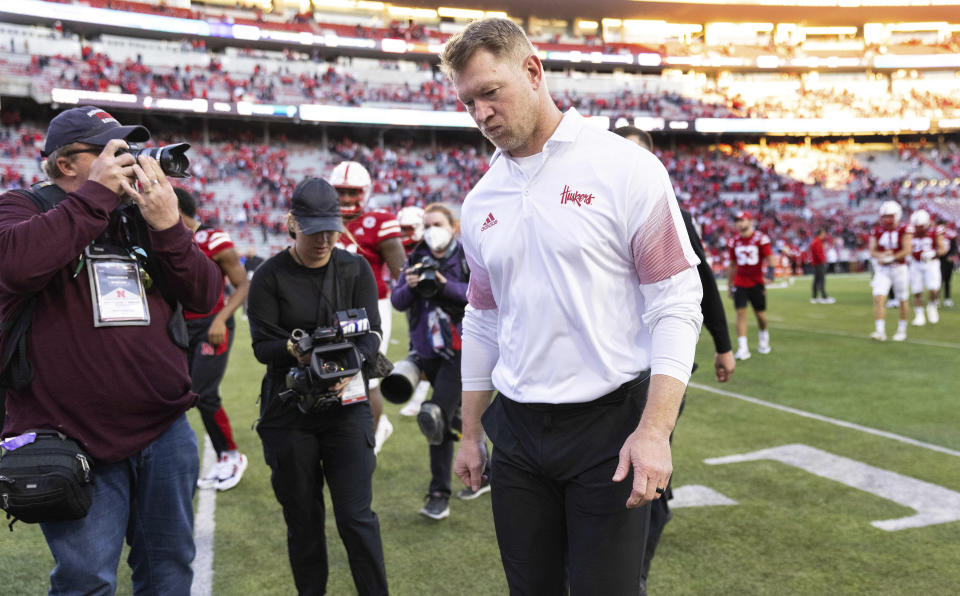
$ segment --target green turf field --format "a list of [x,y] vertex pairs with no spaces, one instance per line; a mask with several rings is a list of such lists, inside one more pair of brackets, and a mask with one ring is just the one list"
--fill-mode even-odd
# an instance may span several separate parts
[[[827,285],[836,305],[809,305],[809,278],[768,292],[772,355],[756,354],[756,328],[751,319],[749,335],[754,358],[739,364],[732,381],[719,386],[712,377],[712,343],[705,332],[698,349],[699,370],[691,382],[735,394],[741,398],[692,387],[674,440],[674,487],[705,486],[738,504],[675,508],[654,562],[648,587],[651,594],[956,594],[960,581],[960,521],[887,531],[870,523],[914,516],[913,504],[933,516],[960,517],[960,489],[960,421],[957,398],[960,387],[960,308],[943,309],[939,325],[910,329],[908,342],[877,344],[867,338],[873,328],[868,280],[865,276],[829,276]],[[413,419],[400,417],[397,406],[386,405],[396,431],[382,452],[374,478],[374,507],[380,517],[390,588],[395,595],[497,595],[507,593],[493,531],[488,495],[471,502],[451,501],[451,517],[438,523],[417,515],[429,479],[427,449]],[[241,485],[216,497],[213,595],[282,595],[295,593],[286,557],[284,521],[272,493],[257,434],[251,430],[257,412],[256,397],[263,368],[252,356],[246,324],[238,320],[238,335],[223,392],[238,444],[251,461]],[[0,531],[0,594],[44,594],[52,562],[37,526],[17,524],[15,532]],[[354,594],[346,557],[329,514],[327,531],[331,571],[329,594]],[[775,449],[774,455],[755,461],[710,464],[705,460]],[[403,357],[405,342],[403,316],[395,316],[391,358]],[[122,562],[119,594],[130,594],[129,573]],[[888,336],[895,330],[895,314],[888,311]],[[734,314],[728,303],[728,318],[732,328]],[[199,431],[199,415],[190,416]],[[899,490],[899,502],[887,498]]]

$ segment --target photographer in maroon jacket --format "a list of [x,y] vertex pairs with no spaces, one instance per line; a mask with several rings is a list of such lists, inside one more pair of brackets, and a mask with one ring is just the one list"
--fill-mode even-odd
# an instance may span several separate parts
[[[191,563],[194,556],[192,501],[199,469],[197,441],[184,413],[197,402],[188,373],[181,306],[201,313],[212,309],[222,289],[221,271],[197,248],[188,229],[181,225],[176,196],[160,164],[154,158],[127,153],[128,142],[146,142],[150,134],[143,126],[123,126],[101,108],[83,107],[66,110],[50,121],[44,151],[48,181],[25,191],[9,191],[0,198],[0,316],[4,323],[16,319],[25,304],[33,307],[32,324],[25,337],[32,379],[6,391],[5,438],[37,429],[54,430],[78,441],[93,459],[92,503],[86,516],[79,520],[40,523],[56,565],[50,575],[50,594],[115,593],[117,571],[124,540],[128,541],[134,593],[189,594],[192,579]],[[21,340],[4,333],[4,348]]]

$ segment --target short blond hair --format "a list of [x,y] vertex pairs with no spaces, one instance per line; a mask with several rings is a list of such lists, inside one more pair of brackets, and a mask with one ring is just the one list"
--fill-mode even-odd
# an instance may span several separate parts
[[518,63],[535,51],[531,43],[522,29],[513,21],[503,18],[486,18],[470,22],[466,28],[449,39],[441,52],[441,69],[449,77],[465,68],[467,63],[478,50],[486,50],[499,59],[514,57]]

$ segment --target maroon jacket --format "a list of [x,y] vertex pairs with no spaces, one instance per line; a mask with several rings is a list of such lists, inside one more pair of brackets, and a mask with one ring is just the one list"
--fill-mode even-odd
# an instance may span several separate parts
[[822,265],[826,263],[826,258],[822,240],[817,236],[812,240],[810,245],[811,261],[812,265]]
[[[0,318],[11,317],[28,296],[38,293],[27,350],[34,370],[33,382],[23,391],[7,390],[7,414],[2,434],[9,437],[32,429],[56,429],[80,441],[93,457],[112,463],[134,454],[150,444],[196,401],[188,374],[186,353],[172,343],[166,327],[172,310],[155,287],[148,292],[151,325],[95,328],[87,271],[73,276],[82,249],[108,229],[111,211],[119,204],[118,196],[99,183],[88,181],[53,209],[41,215],[31,199],[16,191],[0,195]],[[150,231],[151,255],[165,273],[169,286],[185,308],[205,313],[214,307],[222,288],[222,274],[217,265],[202,254],[185,225],[176,225],[165,231]]]

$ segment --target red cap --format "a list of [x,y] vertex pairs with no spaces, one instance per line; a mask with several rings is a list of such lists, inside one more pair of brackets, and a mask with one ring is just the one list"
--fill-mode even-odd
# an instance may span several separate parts
[[735,220],[747,219],[752,220],[754,219],[752,213],[746,210],[740,210],[735,215]]

